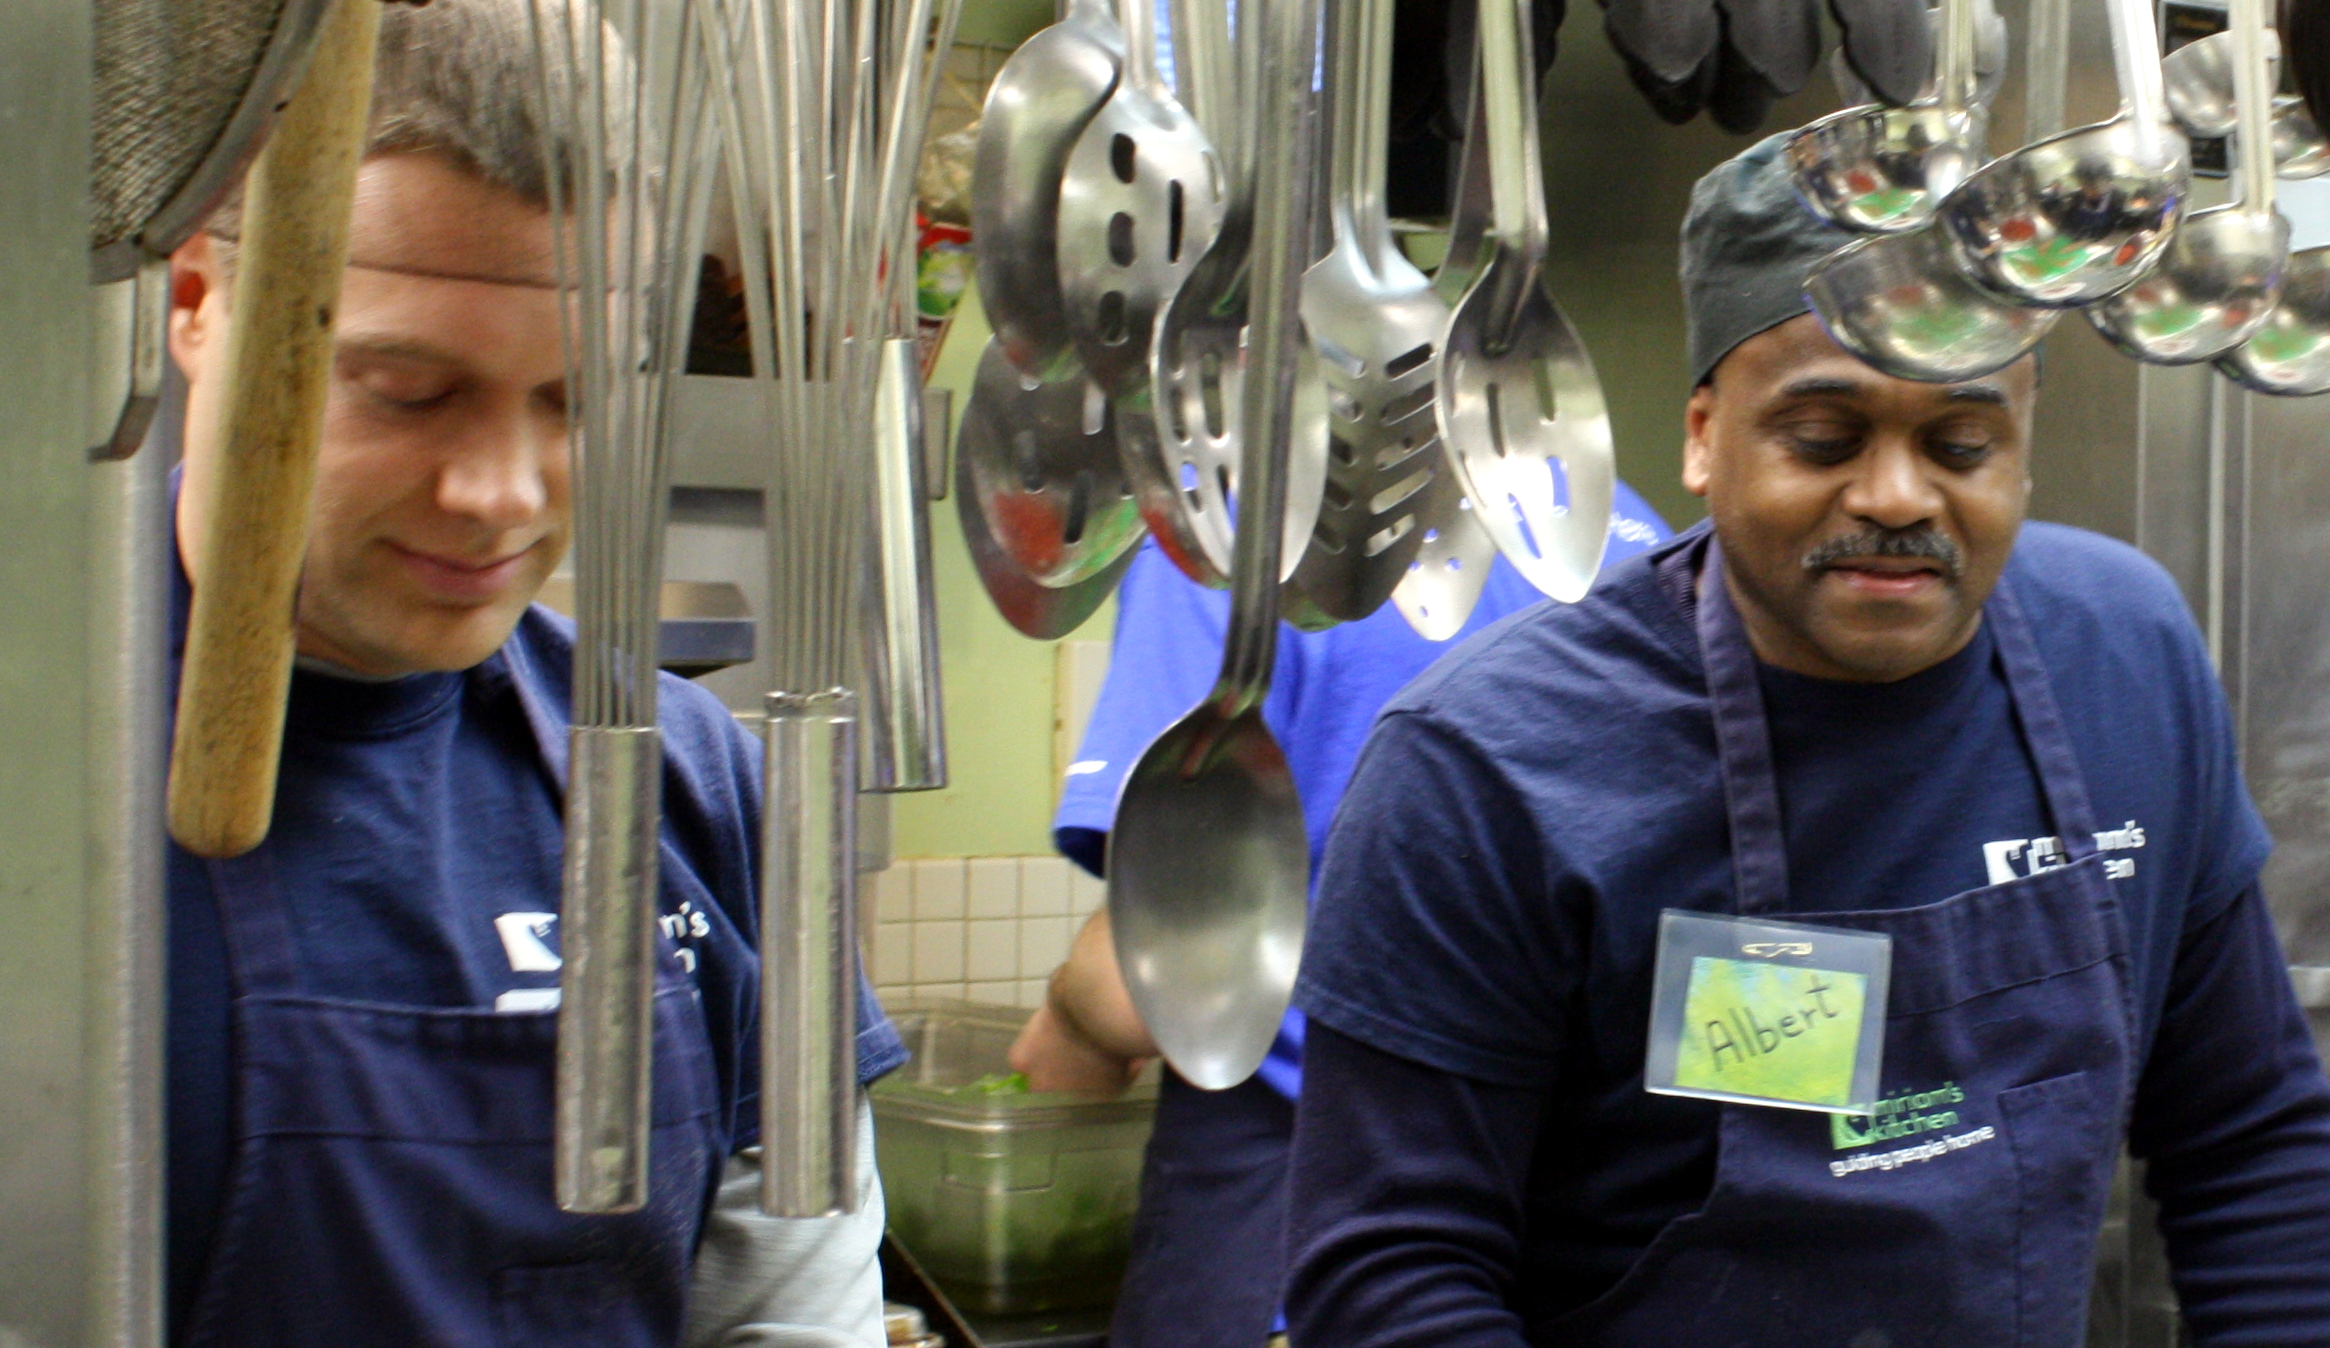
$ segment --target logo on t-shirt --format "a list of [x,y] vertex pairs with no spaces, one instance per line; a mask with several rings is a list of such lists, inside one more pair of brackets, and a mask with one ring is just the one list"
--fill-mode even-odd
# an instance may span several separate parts
[[[1982,845],[1989,884],[2003,884],[2069,865],[2069,859],[2058,836],[1991,841]],[[2094,834],[2097,851],[2107,853],[2145,847],[2145,831],[2132,819],[2119,828]],[[2114,881],[2132,878],[2137,871],[2134,857],[2105,857],[2105,875]]]
[[[514,912],[499,915],[493,920],[513,973],[558,973],[562,968],[562,956],[554,944],[558,928],[558,914],[536,912]],[[676,911],[658,917],[662,934],[674,944],[674,952],[683,969],[693,976],[699,959],[695,945],[711,934],[711,923],[692,902],[683,902]],[[559,1006],[560,990],[554,986],[510,989],[496,997],[495,1009],[506,1012],[549,1010]]]

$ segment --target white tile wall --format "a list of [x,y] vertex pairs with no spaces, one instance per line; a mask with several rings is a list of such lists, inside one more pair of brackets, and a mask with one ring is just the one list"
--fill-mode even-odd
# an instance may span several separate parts
[[882,997],[940,996],[1031,1008],[1041,1004],[1049,975],[1065,957],[1074,935],[1105,899],[1105,886],[1060,856],[901,859],[867,880],[876,918],[872,950],[873,978]]

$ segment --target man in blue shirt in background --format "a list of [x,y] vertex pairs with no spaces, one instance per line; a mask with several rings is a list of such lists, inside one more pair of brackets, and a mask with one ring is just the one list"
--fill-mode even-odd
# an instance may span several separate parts
[[[1292,1009],[1255,1079],[1222,1093],[1200,1091],[1167,1072],[1144,1172],[1134,1251],[1109,1336],[1115,1348],[1254,1348],[1272,1328],[1283,1284],[1281,1238],[1286,1157],[1302,1072],[1303,1017]],[[1213,687],[1227,624],[1228,596],[1187,580],[1150,541],[1122,580],[1110,669],[1065,788],[1054,826],[1058,849],[1092,874],[1102,875],[1118,785],[1147,744]],[[1446,644],[1426,641],[1390,603],[1365,619],[1312,634],[1284,628],[1264,716],[1286,752],[1305,811],[1313,871],[1353,763],[1378,710],[1405,684],[1473,633],[1543,598],[1499,557],[1464,628]],[[1155,1048],[1123,988],[1104,909],[1089,921],[1014,1050],[1013,1061],[1037,1089],[1120,1092]],[[1623,482],[1615,496],[1605,566],[1668,537],[1666,524]]]
[[[580,161],[573,146],[543,147],[529,6],[556,13],[558,0],[441,0],[385,13],[367,154],[360,172],[297,625],[297,653],[272,832],[258,851],[223,863],[169,854],[169,1335],[172,1342],[247,1348],[413,1348],[421,1344],[761,1345],[873,1348],[884,1341],[876,1254],[884,1217],[868,1139],[861,1147],[860,1211],[831,1221],[775,1222],[757,1212],[759,962],[754,947],[760,774],[758,743],[706,692],[666,675],[661,697],[665,760],[650,1199],[640,1212],[578,1217],[555,1207],[551,1155],[564,778],[574,627],[531,603],[569,539],[568,409],[549,216],[550,175]],[[171,352],[188,385],[175,555],[191,559],[203,544],[200,482],[215,469],[238,215],[227,209],[174,258]],[[870,996],[861,1005],[859,1073],[870,1080],[905,1056]],[[182,654],[188,583],[182,566],[174,582],[176,649]]]
[[[2243,787],[2221,689],[2174,584],[2133,548],[2062,526],[2026,523],[2036,360],[1953,385],[1889,379],[1845,353],[1804,309],[1806,271],[1849,238],[1814,223],[1795,200],[1776,136],[1702,178],[1683,228],[1682,275],[1696,388],[1686,410],[1685,485],[1708,500],[1712,522],[1617,568],[1582,603],[1522,613],[1416,681],[1387,708],[1357,766],[1323,862],[1296,1000],[1310,1020],[1287,1219],[1292,1339],[1335,1348],[1665,1348],[1692,1343],[1754,1348],[2067,1348],[2080,1342],[2103,1210],[2124,1142],[2146,1165],[2184,1312],[2199,1344],[2311,1348],[2330,1342],[2330,1097],[2258,884],[2270,843]],[[1700,1041],[1697,1071],[1721,1070],[1807,1031],[1775,1013],[1662,1033],[1652,1017],[1654,975],[1670,911],[1810,924],[1786,944],[1739,937],[1739,968],[1868,936],[1890,938],[1891,993],[1867,1008],[1883,1038],[1882,1080],[1864,1112],[1826,1114],[1764,1102],[1837,1103],[1757,1089],[1718,1100],[1648,1092],[1650,1064]],[[1695,962],[1658,990],[1687,998]]]

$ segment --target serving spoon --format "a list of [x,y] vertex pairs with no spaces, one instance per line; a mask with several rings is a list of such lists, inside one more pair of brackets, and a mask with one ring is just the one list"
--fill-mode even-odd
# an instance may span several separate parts
[[1155,739],[1128,773],[1118,798],[1108,855],[1108,904],[1120,968],[1133,1001],[1168,1062],[1193,1085],[1218,1090],[1248,1079],[1266,1056],[1289,1003],[1307,921],[1308,841],[1291,768],[1261,713],[1276,654],[1283,475],[1293,411],[1297,287],[1309,244],[1310,170],[1306,121],[1319,9],[1309,0],[1246,1],[1269,27],[1260,73],[1255,172],[1283,189],[1257,195],[1250,300],[1252,377],[1244,386],[1242,458],[1230,621],[1219,679],[1208,697]]
[[1583,596],[1596,573],[1606,541],[1615,477],[1612,439],[1604,398],[1588,352],[1545,284],[1549,235],[1537,133],[1536,75],[1527,0],[1482,0],[1478,30],[1495,232],[1487,262],[1453,313],[1444,337],[1437,406],[1443,438],[1476,518],[1509,561],[1540,591],[1568,603]]

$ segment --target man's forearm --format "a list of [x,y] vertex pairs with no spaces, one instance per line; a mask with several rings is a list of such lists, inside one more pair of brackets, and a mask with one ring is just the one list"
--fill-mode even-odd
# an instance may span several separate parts
[[2131,1142],[2148,1163],[2147,1185],[2159,1200],[2180,1299],[2200,1344],[2316,1348],[2330,1341],[2330,1082],[2324,1081],[2260,893],[2253,890],[2185,941],[2138,1097]]
[[1542,1105],[1536,1092],[1481,1084],[1372,1049],[1313,1020],[1306,1042],[1304,1083],[1290,1173],[1287,1312],[1291,1342],[1353,1348],[1525,1348],[1522,1319],[1506,1297],[1520,1272],[1522,1195]]
[[1158,1047],[1132,1001],[1117,961],[1107,909],[1095,911],[1075,938],[1068,958],[1053,974],[1047,992],[1048,1006],[1070,1032],[1112,1056],[1128,1060],[1157,1057]]

